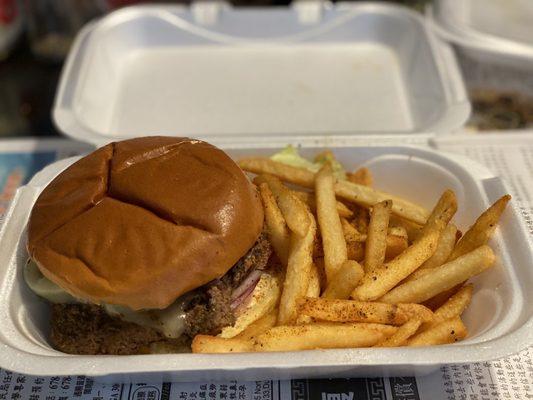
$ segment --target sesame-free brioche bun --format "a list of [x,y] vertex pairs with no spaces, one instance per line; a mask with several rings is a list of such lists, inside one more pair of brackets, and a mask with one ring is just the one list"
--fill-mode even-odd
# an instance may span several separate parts
[[143,137],[109,144],[84,157],[59,174],[43,191],[33,207],[28,226],[28,251],[46,277],[76,297],[92,302],[123,305],[135,310],[167,307],[178,297],[223,275],[250,249],[260,234],[263,224],[263,210],[256,190],[241,169],[221,150],[205,142],[186,138],[164,137]]

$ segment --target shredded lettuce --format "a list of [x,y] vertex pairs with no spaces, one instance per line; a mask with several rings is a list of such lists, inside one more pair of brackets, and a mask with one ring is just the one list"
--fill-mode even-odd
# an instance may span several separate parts
[[343,167],[333,156],[330,152],[322,152],[315,157],[314,162],[312,162],[302,157],[294,146],[288,145],[282,150],[276,153],[270,157],[272,160],[278,162],[295,167],[304,168],[315,173],[318,172],[324,163],[330,160],[335,177],[340,180],[346,180],[346,174]]

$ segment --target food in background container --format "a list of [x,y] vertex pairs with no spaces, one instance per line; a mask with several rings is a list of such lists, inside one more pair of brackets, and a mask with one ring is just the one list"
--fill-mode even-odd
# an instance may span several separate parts
[[533,96],[529,96],[521,93],[478,89],[480,90],[471,89],[469,93],[472,104],[472,114],[466,125],[467,129],[469,128],[480,131],[493,130],[506,130],[527,129],[533,127]]
[[436,0],[431,8],[428,8],[428,17],[442,38],[452,43],[455,48],[472,104],[473,111],[470,119],[466,125],[467,129],[482,131],[492,130],[523,129],[531,127],[533,118],[533,38],[533,3],[528,0],[511,0],[507,1],[491,0],[480,1],[468,0],[459,2],[451,0]]

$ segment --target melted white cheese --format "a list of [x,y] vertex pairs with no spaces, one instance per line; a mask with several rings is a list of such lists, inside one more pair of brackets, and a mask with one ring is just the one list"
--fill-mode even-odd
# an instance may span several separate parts
[[[117,317],[125,321],[136,323],[136,324],[150,327],[159,331],[169,338],[177,338],[182,335],[185,328],[185,316],[184,307],[188,296],[183,296],[165,309],[159,310],[148,310],[134,311],[124,306],[108,304],[102,304],[103,309],[111,316]],[[26,265],[23,272],[24,278],[30,289],[35,293],[53,303],[82,303],[83,301],[76,298],[48,279],[42,274],[35,262],[30,260]]]

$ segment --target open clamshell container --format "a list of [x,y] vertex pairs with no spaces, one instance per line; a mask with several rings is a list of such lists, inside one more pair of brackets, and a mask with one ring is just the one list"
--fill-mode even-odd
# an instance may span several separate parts
[[[455,222],[463,229],[506,190],[501,180],[471,160],[418,147],[386,145],[390,140],[426,143],[424,137],[448,132],[465,122],[469,108],[453,56],[427,29],[420,17],[402,8],[375,4],[329,6],[318,3],[303,3],[291,8],[260,10],[232,10],[218,4],[193,5],[191,9],[175,7],[136,7],[119,11],[86,28],[78,38],[63,73],[54,113],[56,122],[66,134],[96,144],[142,134],[188,135],[211,141],[236,158],[254,155],[269,155],[290,143],[301,145],[303,156],[310,156],[328,147],[349,170],[364,164],[374,172],[376,187],[431,207],[446,187],[456,191],[460,208]],[[247,379],[424,374],[443,364],[483,361],[517,352],[532,342],[533,284],[532,249],[517,210],[509,206],[491,243],[499,259],[493,268],[475,279],[475,297],[464,318],[471,334],[467,340],[451,345],[422,348],[366,348],[319,350],[285,353],[136,355],[132,356],[76,356],[55,351],[47,341],[49,313],[47,304],[32,293],[22,280],[22,267],[26,260],[26,226],[33,203],[47,183],[75,160],[67,159],[48,166],[17,192],[0,233],[0,366],[12,370],[41,375],[85,374],[114,382],[130,379],[188,381],[230,379]]]
[[530,98],[533,90],[533,3],[529,0],[465,0],[461,1],[449,0],[435,0],[428,10],[427,15],[431,25],[442,38],[454,45],[459,55],[467,85],[475,89],[489,89],[510,92],[516,92]]

